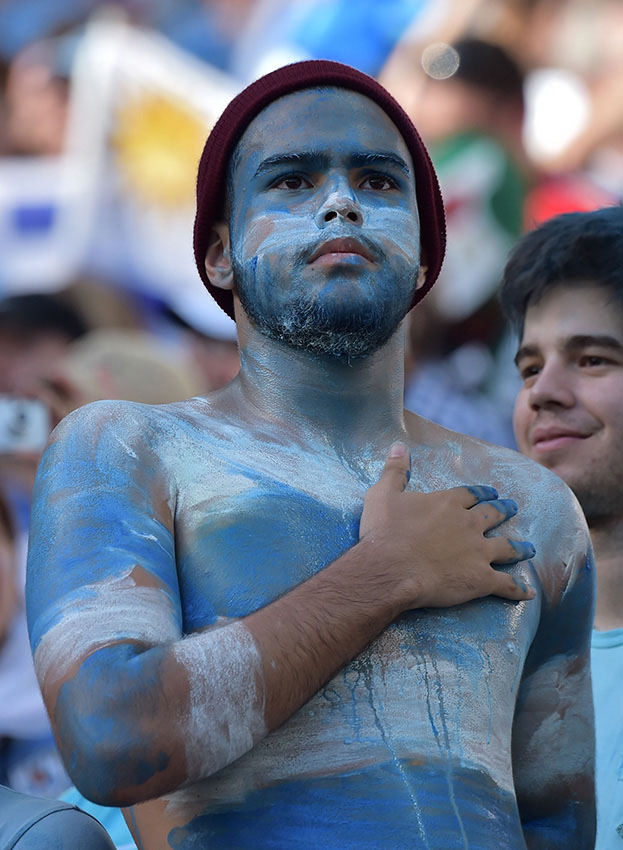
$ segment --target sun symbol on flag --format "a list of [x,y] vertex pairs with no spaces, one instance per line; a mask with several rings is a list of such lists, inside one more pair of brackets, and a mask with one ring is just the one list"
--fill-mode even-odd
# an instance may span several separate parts
[[118,109],[111,141],[123,179],[129,189],[145,202],[174,207],[182,207],[193,204],[197,164],[206,138],[210,128],[203,117],[183,104],[167,97],[149,93],[126,100]]

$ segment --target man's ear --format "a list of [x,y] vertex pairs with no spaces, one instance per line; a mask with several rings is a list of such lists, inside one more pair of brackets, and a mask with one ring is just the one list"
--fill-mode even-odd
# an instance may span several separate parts
[[229,229],[227,223],[221,222],[214,225],[211,232],[205,259],[205,266],[207,277],[212,285],[225,290],[232,290],[234,286],[234,277],[231,259]]
[[418,290],[425,284],[426,276],[428,271],[428,267],[424,262],[420,263],[417,280],[416,290]]

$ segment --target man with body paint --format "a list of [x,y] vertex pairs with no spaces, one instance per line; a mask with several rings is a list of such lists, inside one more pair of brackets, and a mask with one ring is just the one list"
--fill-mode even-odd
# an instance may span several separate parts
[[452,432],[403,411],[403,317],[435,280],[443,254],[443,207],[429,158],[411,122],[383,88],[356,70],[324,60],[287,66],[253,83],[230,104],[209,137],[199,169],[195,248],[200,273],[215,299],[237,319],[242,371],[230,385],[207,396],[156,407],[120,402],[90,404],[68,417],[54,433],[39,470],[29,558],[28,607],[36,669],[68,769],[79,789],[96,802],[123,807],[141,850],[212,848],[281,848],[587,850],[594,838],[592,711],[588,659],[593,584],[587,528],[569,490],[555,475],[519,455]]
[[621,850],[623,846],[623,351],[623,207],[615,206],[591,212],[570,213],[553,218],[522,238],[508,261],[501,291],[501,303],[520,340],[516,361],[523,383],[516,402],[514,424],[520,451],[557,473],[573,489],[587,518],[595,553],[597,589],[591,659],[596,728],[597,850]]

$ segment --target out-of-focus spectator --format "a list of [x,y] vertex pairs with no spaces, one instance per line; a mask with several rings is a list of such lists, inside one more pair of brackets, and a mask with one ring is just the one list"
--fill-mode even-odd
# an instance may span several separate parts
[[[40,452],[47,436],[43,432],[39,448],[4,450],[0,457],[0,488],[9,510],[10,521],[15,530],[12,551],[15,594],[12,610],[7,612],[5,640],[0,647],[0,783],[26,793],[56,797],[69,783],[55,745],[32,665],[24,608],[25,559],[32,487]],[[0,301],[0,396],[10,399],[39,399],[47,406],[50,428],[71,406],[70,397],[73,391],[63,383],[59,373],[61,360],[69,345],[86,331],[85,323],[77,312],[56,295],[29,294],[10,297]]]
[[[405,367],[405,407],[447,428],[499,445],[516,448],[512,430],[510,402],[503,406],[481,390],[481,385],[491,366],[491,355],[485,345],[469,341],[451,351],[450,325],[440,319],[430,300],[426,299],[408,317],[408,340]],[[487,320],[483,311],[482,316],[485,325]]]
[[436,0],[428,3],[422,15],[415,18],[388,58],[379,75],[379,79],[397,98],[408,112],[412,113],[416,108],[426,78],[423,74],[423,64],[442,47],[465,38],[475,38],[499,45],[524,66],[520,58],[535,35],[530,31],[532,9],[540,0]]
[[[596,0],[590,5],[580,0],[537,4],[533,13],[534,29],[540,37],[531,39],[532,61],[536,67],[549,66],[532,75],[529,81],[534,91],[533,99],[540,104],[525,130],[528,145],[532,136],[547,139],[543,125],[554,132],[563,117],[571,116],[572,132],[562,143],[541,146],[532,151],[544,176],[531,192],[526,202],[525,225],[528,230],[552,217],[566,212],[594,210],[623,200],[623,5],[617,0]],[[565,110],[565,97],[570,99]]]
[[498,45],[467,37],[457,42],[432,60],[413,117],[429,148],[438,174],[444,199],[448,236],[448,248],[441,275],[432,297],[441,315],[450,322],[462,321],[479,309],[495,292],[506,256],[522,229],[523,205],[529,179],[529,168],[522,144],[522,130],[524,111],[522,71],[510,55]]
[[[499,44],[519,63],[526,77],[527,119],[524,128],[524,138],[529,155],[539,169],[558,178],[574,175],[567,185],[560,179],[538,183],[539,198],[549,191],[558,196],[551,204],[551,215],[573,209],[592,209],[612,201],[613,196],[620,196],[623,171],[621,88],[623,77],[623,7],[619,0],[496,0],[439,0],[429,6],[429,13],[417,19],[398,44],[381,72],[380,79],[411,110],[415,109],[425,80],[422,69],[428,55],[462,37],[475,37]],[[577,180],[577,170],[586,171],[590,172]]]
[[35,43],[25,48],[11,62],[7,71],[4,92],[4,154],[16,155],[52,156],[62,153],[65,139],[69,92],[68,67],[61,68],[60,59],[62,42],[50,39]]
[[[59,375],[59,365],[69,344],[86,332],[86,326],[80,314],[58,296],[46,294],[13,295],[0,301],[0,393],[16,397],[38,398],[48,406],[52,426],[69,411],[71,390]],[[0,455],[0,481],[3,485],[20,530],[28,528],[30,497],[39,456],[36,452]]]
[[34,671],[28,637],[24,605],[24,583],[26,544],[26,533],[17,531],[7,503],[0,491],[0,610],[0,785],[7,785],[22,792],[53,798],[59,795],[70,783],[57,751]]
[[68,348],[62,366],[64,375],[79,394],[81,403],[104,399],[118,399],[150,404],[164,404],[179,401],[198,393],[200,389],[200,381],[191,364],[173,351],[167,351],[148,333],[139,330],[99,329],[87,334]]
[[176,302],[173,308],[167,309],[166,316],[183,334],[183,344],[186,349],[193,368],[200,380],[202,393],[218,389],[226,385],[237,375],[240,369],[240,360],[235,325],[228,316],[213,304],[210,309],[195,310],[193,314],[194,299],[181,299]]
[[475,38],[465,38],[436,52],[425,63],[427,71],[417,102],[411,105],[412,116],[428,144],[441,184],[447,220],[448,247],[441,275],[426,304],[427,322],[423,327],[424,312],[412,319],[411,340],[416,345],[406,384],[405,403],[408,408],[447,427],[503,445],[515,446],[511,422],[512,405],[510,396],[505,407],[498,399],[486,396],[495,364],[494,355],[503,335],[503,323],[494,297],[508,251],[522,231],[524,197],[532,176],[522,145],[522,127],[524,110],[522,70],[502,47]]
[[84,334],[87,328],[81,315],[62,298],[48,294],[35,293],[8,297],[0,301],[0,393],[18,394],[25,384],[31,384],[36,380],[43,380],[54,376],[57,364],[68,344]]

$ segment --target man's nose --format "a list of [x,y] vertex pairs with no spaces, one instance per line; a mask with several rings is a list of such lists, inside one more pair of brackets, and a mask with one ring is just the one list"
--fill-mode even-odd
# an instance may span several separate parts
[[342,220],[359,226],[363,224],[363,217],[361,208],[354,192],[346,179],[332,181],[327,188],[327,194],[317,213],[316,220],[318,227],[323,228],[328,224],[337,220]]
[[529,390],[529,402],[532,408],[536,410],[546,407],[572,407],[575,402],[575,395],[573,389],[573,381],[562,364],[546,364],[536,376]]

